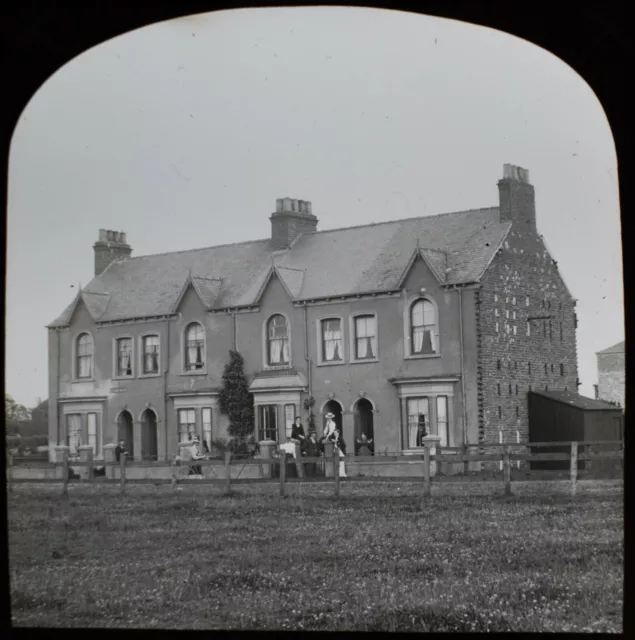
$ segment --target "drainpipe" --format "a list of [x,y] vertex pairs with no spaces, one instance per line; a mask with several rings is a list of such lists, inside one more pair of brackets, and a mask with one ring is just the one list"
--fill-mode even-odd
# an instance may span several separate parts
[[306,301],[303,305],[304,311],[305,339],[305,360],[307,364],[308,392],[310,397],[312,397],[312,378],[311,361],[309,357],[308,342],[308,319]]
[[233,350],[237,352],[237,325],[236,312],[234,311],[230,311],[231,316],[232,314],[233,322]]
[[[460,342],[460,356],[461,378],[462,403],[463,413],[463,448],[467,454],[467,401],[465,387],[464,347],[463,318],[463,307],[462,288],[457,288],[455,284],[454,288],[458,291],[459,307],[459,320]],[[467,470],[467,462],[463,464]]]
[[167,360],[164,372],[164,422],[165,444],[165,452],[166,460],[169,460],[168,449],[168,405],[167,382],[170,360],[170,337],[169,318],[166,318],[166,356]]
[[[63,444],[60,437],[61,425],[61,421],[59,403],[59,399],[61,387],[60,383],[61,369],[61,338],[60,336],[61,332],[59,328],[55,329],[57,336],[57,376],[56,391],[57,395],[55,405],[56,409],[57,427],[57,444]],[[71,363],[71,367],[75,366],[74,359]],[[102,427],[102,440],[103,438],[103,424]]]

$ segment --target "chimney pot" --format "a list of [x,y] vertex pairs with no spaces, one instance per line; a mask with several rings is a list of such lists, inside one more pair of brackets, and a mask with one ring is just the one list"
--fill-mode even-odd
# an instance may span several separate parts
[[132,252],[132,248],[127,244],[126,233],[112,230],[100,229],[98,235],[98,241],[94,244],[95,270],[95,276],[99,276],[114,261],[128,258]]
[[528,170],[509,164],[504,164],[503,171],[503,178],[498,182],[499,194],[499,210],[500,222],[512,222],[515,226],[525,227],[536,233],[535,195],[534,188],[530,183]]
[[311,202],[307,201],[289,198],[276,199],[276,212],[271,215],[272,233],[271,241],[273,250],[279,250],[288,248],[295,239],[301,234],[315,232],[317,228],[318,219],[312,214],[312,209]]

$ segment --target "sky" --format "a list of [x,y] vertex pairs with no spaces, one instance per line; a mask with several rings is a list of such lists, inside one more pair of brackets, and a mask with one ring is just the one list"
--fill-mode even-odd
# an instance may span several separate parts
[[79,284],[87,285],[94,273],[93,245],[101,228],[125,231],[136,256],[270,237],[270,217],[278,197],[311,200],[321,230],[498,205],[498,184],[505,162],[525,167],[535,188],[538,228],[579,306],[578,352],[581,393],[591,396],[597,379],[596,352],[624,339],[622,266],[616,157],[611,131],[600,102],[586,82],[563,61],[535,45],[502,32],[456,21],[387,10],[335,7],[231,10],[185,17],[144,27],[93,47],[63,66],[41,86],[24,110],[14,132],[9,158],[6,355],[6,391],[29,408],[48,395],[47,326],[72,300]]

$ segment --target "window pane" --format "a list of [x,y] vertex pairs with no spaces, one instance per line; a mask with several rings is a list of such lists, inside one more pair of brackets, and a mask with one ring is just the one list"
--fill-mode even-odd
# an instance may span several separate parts
[[186,370],[198,370],[203,369],[203,365],[205,338],[203,327],[197,323],[192,323],[188,328],[186,332]]
[[376,341],[376,316],[359,316],[355,318],[355,329],[356,339],[355,350],[357,359],[375,358],[377,354]]
[[81,334],[77,341],[77,364],[77,377],[82,378],[89,378],[92,374],[92,367],[93,345],[92,337],[87,334]]
[[285,426],[286,438],[290,440],[295,417],[295,405],[285,405]]
[[440,446],[445,447],[449,446],[449,434],[448,427],[449,429],[448,416],[448,400],[446,396],[438,396],[436,400],[437,418],[437,435],[441,437]]
[[117,340],[117,376],[128,376],[132,375],[132,340],[129,338],[121,338]]
[[194,409],[180,409],[178,414],[179,424],[179,435],[180,441],[186,441],[192,438],[196,431],[196,415]]
[[429,434],[429,404],[427,396],[420,398],[409,398],[407,401],[408,425],[408,447],[412,448],[423,446],[422,440],[424,429]]
[[79,446],[81,446],[81,414],[70,414],[66,416],[67,434],[67,446],[69,446],[70,452],[71,454],[75,455]]
[[211,408],[202,408],[202,422],[203,440],[207,445],[208,449],[211,449],[212,433],[212,412]]
[[258,435],[260,441],[265,440],[269,440],[278,441],[277,432],[277,405],[259,405],[259,430]]
[[144,373],[157,373],[159,368],[159,336],[147,336],[143,338],[143,352],[144,350],[143,361]]
[[413,354],[434,354],[438,352],[437,343],[437,336],[436,315],[434,306],[429,300],[419,300],[412,306],[411,313],[411,348]]
[[342,360],[342,342],[341,323],[340,319],[328,319],[322,321],[322,357],[324,361],[338,361]]
[[87,413],[87,422],[88,444],[92,447],[94,456],[101,456],[101,435],[98,426],[98,416],[94,413]]
[[288,328],[286,318],[281,315],[275,315],[269,320],[268,333],[268,360],[270,365],[288,364],[289,360],[289,351]]

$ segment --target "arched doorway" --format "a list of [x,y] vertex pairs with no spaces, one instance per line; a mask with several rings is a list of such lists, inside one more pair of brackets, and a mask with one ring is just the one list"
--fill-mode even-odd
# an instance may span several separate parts
[[133,419],[133,418],[129,411],[125,410],[118,415],[118,441],[123,440],[125,444],[125,448],[128,455],[128,459],[133,459],[134,457]]
[[355,432],[355,443],[364,433],[369,440],[374,440],[374,416],[373,407],[370,401],[364,398],[358,400],[355,406],[354,418]]
[[142,460],[150,460],[155,461],[158,459],[157,430],[157,418],[155,412],[151,409],[146,409],[143,413],[141,419],[142,432],[141,433],[141,440]]
[[335,400],[331,400],[325,404],[322,411],[322,435],[325,430],[326,420],[325,416],[329,413],[333,413],[334,417],[333,419],[341,435],[345,440],[345,435],[342,429],[342,408],[339,402]]

